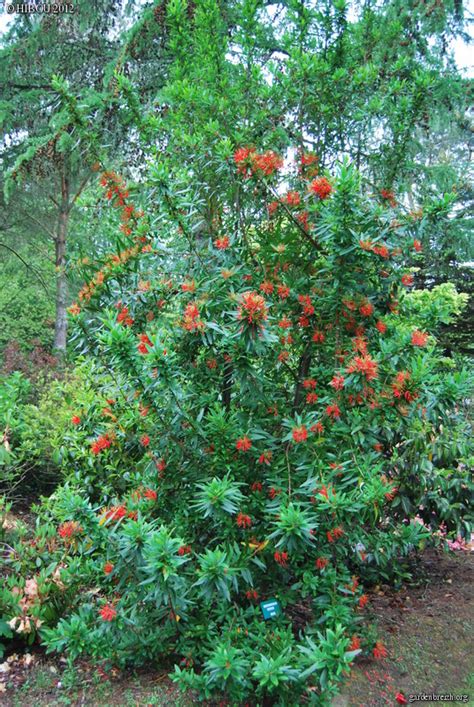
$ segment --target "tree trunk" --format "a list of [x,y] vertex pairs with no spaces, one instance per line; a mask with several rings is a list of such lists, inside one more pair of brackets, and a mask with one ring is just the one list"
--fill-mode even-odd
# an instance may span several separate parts
[[67,339],[67,282],[65,269],[66,259],[66,247],[70,205],[69,204],[69,182],[63,171],[61,182],[61,189],[62,197],[59,211],[59,215],[57,231],[55,242],[56,286],[56,306],[54,348],[60,355],[64,355],[66,351]]

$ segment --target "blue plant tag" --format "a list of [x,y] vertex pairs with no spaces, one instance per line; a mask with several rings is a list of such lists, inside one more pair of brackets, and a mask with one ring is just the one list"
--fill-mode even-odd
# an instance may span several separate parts
[[274,618],[282,613],[281,606],[277,599],[271,598],[270,599],[260,602],[260,607],[265,621]]

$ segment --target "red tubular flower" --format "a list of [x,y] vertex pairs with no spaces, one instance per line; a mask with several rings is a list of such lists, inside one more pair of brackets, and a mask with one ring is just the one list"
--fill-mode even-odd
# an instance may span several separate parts
[[251,486],[251,490],[254,492],[261,492],[263,488],[262,483],[260,482],[253,482]]
[[328,558],[320,557],[319,556],[316,560],[315,564],[317,569],[319,570],[323,570],[329,563],[329,562]]
[[230,247],[230,240],[228,236],[224,236],[220,238],[217,238],[214,242],[215,247],[220,250],[224,250]]
[[412,334],[411,341],[412,345],[416,346],[423,347],[425,346],[428,340],[429,336],[427,333],[419,331],[420,330],[415,330]]
[[252,524],[252,520],[251,520],[250,516],[246,515],[241,512],[239,512],[236,519],[236,523],[239,528],[250,528]]
[[308,436],[307,428],[303,425],[301,425],[292,429],[292,436],[295,443],[306,441]]
[[369,600],[368,596],[366,594],[362,594],[360,598],[359,599],[359,603],[358,601],[359,608],[364,609],[367,604]]
[[406,286],[410,286],[413,284],[414,280],[414,278],[412,274],[404,274],[401,279],[402,284]]
[[404,693],[399,692],[395,694],[395,699],[398,704],[402,704],[403,705],[408,704],[408,701],[403,694]]
[[413,247],[416,252],[421,252],[422,250],[422,242],[416,239],[413,242]]
[[79,416],[75,415],[71,417],[71,420],[72,424],[77,426],[78,425],[81,423],[81,419]]
[[380,333],[383,334],[386,332],[387,328],[386,324],[381,321],[378,321],[375,326]]
[[114,565],[110,562],[106,562],[103,567],[103,570],[106,575],[110,575],[114,568]]
[[306,396],[306,403],[309,404],[316,404],[318,400],[318,396],[317,394],[313,392],[309,392]]
[[236,449],[241,452],[245,452],[249,450],[251,448],[252,444],[251,440],[250,439],[247,435],[242,436],[244,437],[238,439],[236,443]]
[[322,423],[319,421],[310,426],[310,430],[312,433],[321,434],[324,432],[324,428]]
[[383,643],[379,641],[375,645],[374,649],[373,650],[373,654],[374,658],[378,659],[382,659],[387,657],[388,656],[388,652],[386,648],[383,644]]
[[140,441],[142,445],[143,446],[145,447],[149,446],[150,442],[150,437],[146,434],[141,437]]
[[268,494],[271,500],[272,500],[277,496],[281,494],[281,490],[271,487],[268,492]]
[[329,182],[325,177],[318,177],[310,184],[309,188],[312,192],[318,196],[320,200],[324,200],[328,198],[332,192],[333,188]]
[[114,619],[117,615],[117,613],[113,606],[110,604],[105,604],[100,610],[100,614],[102,619],[106,622],[110,622],[114,620]]
[[144,497],[153,502],[157,500],[157,491],[152,489],[146,489],[144,493]]

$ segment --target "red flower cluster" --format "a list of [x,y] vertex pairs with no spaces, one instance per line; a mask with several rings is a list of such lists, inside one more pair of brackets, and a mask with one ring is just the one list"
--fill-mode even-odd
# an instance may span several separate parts
[[274,554],[274,560],[283,567],[287,567],[288,559],[289,557],[287,552],[282,552],[276,551]]
[[252,524],[252,522],[251,517],[241,512],[239,512],[236,519],[236,523],[239,528],[250,528]]
[[139,342],[140,342],[137,347],[139,353],[144,355],[149,353],[149,351],[148,347],[149,347],[153,346],[152,342],[149,338],[147,334],[140,334],[139,337]]
[[157,501],[157,491],[149,488],[145,490],[144,495],[145,498],[153,502]]
[[244,437],[238,439],[236,443],[236,449],[241,452],[245,452],[249,450],[251,448],[252,444],[251,440],[250,439],[247,435],[242,436]]
[[140,439],[141,444],[145,447],[149,446],[150,442],[150,438],[148,435],[144,434]]
[[330,531],[327,531],[326,535],[327,535],[328,542],[332,543],[344,535],[344,530],[339,526]]
[[336,390],[342,390],[344,387],[345,382],[345,378],[341,375],[335,375],[328,385],[330,385]]
[[114,565],[110,562],[106,562],[103,567],[103,570],[106,575],[110,575],[114,568]]
[[353,635],[349,647],[349,651],[352,651],[360,649],[360,640],[358,636],[357,635]]
[[383,334],[387,331],[387,327],[386,324],[379,320],[376,324],[375,326],[380,333]]
[[395,199],[395,196],[393,191],[388,189],[381,189],[380,194],[382,198],[388,201],[392,207],[395,207],[397,203]]
[[132,326],[134,322],[134,320],[130,315],[129,317],[129,312],[128,308],[124,306],[121,309],[117,316],[117,322],[122,324],[124,326]]
[[187,281],[182,283],[181,286],[181,290],[184,292],[188,292],[192,293],[196,290],[196,285],[194,280],[190,280],[192,281]]
[[258,460],[258,463],[263,464],[267,464],[265,465],[270,466],[273,455],[271,451],[269,450],[265,450],[260,456]]
[[79,416],[75,415],[71,417],[71,420],[72,424],[77,426],[78,425],[81,423],[81,419]]
[[309,188],[312,192],[318,196],[320,200],[324,200],[328,198],[332,192],[333,188],[329,182],[325,177],[318,177],[311,183]]
[[320,331],[316,331],[313,333],[312,340],[315,343],[323,343],[325,339],[325,335],[321,332]]
[[284,285],[280,285],[277,289],[278,296],[282,299],[287,299],[290,294],[290,289],[289,287]]
[[405,286],[409,286],[413,285],[414,280],[414,276],[411,274],[404,274],[401,279],[402,284]]
[[204,322],[200,319],[200,315],[199,310],[195,302],[189,302],[185,308],[183,317],[182,326],[185,330],[193,332],[194,331],[198,331],[204,329]]
[[179,556],[183,556],[192,552],[192,549],[190,545],[182,545],[184,546],[180,546],[178,550],[178,554]]
[[322,570],[329,564],[329,560],[326,558],[322,557],[318,557],[315,563],[316,567],[318,570]]
[[251,291],[242,293],[238,310],[238,319],[245,319],[250,324],[255,325],[261,325],[267,318],[267,309],[264,298],[254,291]]
[[288,191],[286,195],[285,196],[285,201],[288,206],[297,206],[301,203],[301,199],[300,194],[296,191]]
[[105,433],[97,438],[94,442],[91,443],[91,450],[92,454],[97,455],[103,450],[108,448],[112,445],[113,439],[109,433]]
[[420,347],[424,347],[426,344],[428,340],[429,336],[427,333],[419,331],[420,330],[415,330],[412,334],[411,341],[412,345]]
[[370,302],[366,302],[359,307],[359,311],[362,316],[367,317],[371,316],[372,315],[374,311],[374,307],[373,306]]
[[100,614],[103,621],[110,622],[117,616],[117,612],[111,604],[105,604],[100,610]]
[[336,403],[335,403],[328,405],[326,408],[326,414],[334,419],[339,418],[341,413],[340,409]]
[[298,300],[302,306],[303,314],[307,316],[314,315],[315,309],[311,301],[311,298],[307,295],[299,295]]
[[64,539],[70,539],[76,535],[82,532],[82,528],[77,521],[66,521],[59,526],[58,531],[59,536]]
[[416,238],[413,242],[413,247],[416,252],[421,252],[422,250],[422,242],[417,239]]
[[113,506],[105,510],[104,519],[109,520],[118,521],[127,516],[128,514],[126,507],[123,504],[118,506]]
[[246,591],[246,598],[249,600],[253,601],[257,601],[259,596],[256,590],[251,589]]
[[263,488],[262,483],[260,482],[253,482],[251,486],[251,490],[255,492],[261,492]]
[[220,250],[224,250],[230,247],[230,240],[228,236],[224,236],[220,238],[217,238],[214,242],[215,247]]
[[274,284],[268,281],[264,281],[260,286],[260,291],[261,291],[265,294],[270,295],[272,294],[274,290]]
[[377,642],[373,650],[373,655],[375,659],[382,659],[387,657],[388,656],[388,652],[386,648],[383,644],[382,642]]
[[378,366],[377,362],[373,360],[369,354],[362,356],[357,356],[348,364],[347,371],[350,373],[360,373],[365,376],[368,381],[377,378],[378,374]]
[[292,432],[292,436],[295,443],[297,443],[302,442],[307,440],[308,436],[307,427],[306,429],[305,425],[301,425],[294,428],[293,428]]
[[234,161],[240,174],[247,176],[258,174],[264,176],[271,176],[277,170],[283,166],[283,159],[274,152],[270,150],[260,154],[253,148],[239,148],[234,154]]

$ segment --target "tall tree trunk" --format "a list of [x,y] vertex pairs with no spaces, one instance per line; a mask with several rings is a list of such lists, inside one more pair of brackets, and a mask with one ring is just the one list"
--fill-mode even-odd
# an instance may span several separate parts
[[69,183],[64,168],[61,179],[61,201],[59,213],[57,232],[55,242],[56,286],[56,306],[54,348],[60,355],[64,355],[66,351],[67,337],[67,284],[65,268],[66,260],[66,248],[68,227],[70,206],[69,201]]

